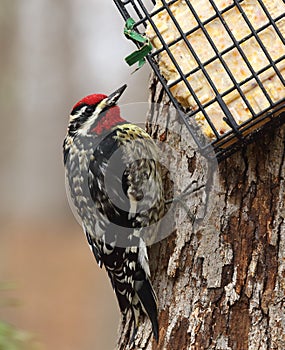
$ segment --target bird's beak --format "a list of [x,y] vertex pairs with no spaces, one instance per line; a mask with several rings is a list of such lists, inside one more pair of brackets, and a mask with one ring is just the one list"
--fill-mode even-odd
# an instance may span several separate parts
[[114,106],[116,104],[120,97],[123,93],[127,87],[126,83],[125,85],[124,85],[118,89],[113,93],[109,95],[106,101],[106,105],[109,107]]

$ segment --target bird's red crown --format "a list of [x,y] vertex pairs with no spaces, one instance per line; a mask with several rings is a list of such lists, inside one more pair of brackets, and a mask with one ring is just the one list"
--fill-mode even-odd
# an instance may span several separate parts
[[81,105],[95,105],[102,101],[103,99],[107,98],[107,95],[103,94],[93,94],[86,96],[76,103],[73,108],[74,109]]

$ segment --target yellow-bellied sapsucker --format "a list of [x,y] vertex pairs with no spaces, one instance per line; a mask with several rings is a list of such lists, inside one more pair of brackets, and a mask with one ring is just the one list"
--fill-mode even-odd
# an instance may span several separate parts
[[161,172],[155,143],[146,132],[137,126],[126,121],[120,116],[120,108],[115,104],[127,86],[125,85],[109,96],[98,94],[89,95],[78,102],[73,108],[71,112],[67,135],[64,141],[64,162],[66,170],[66,176],[72,200],[82,221],[83,228],[96,259],[100,267],[104,265],[116,294],[121,312],[124,316],[130,309],[134,326],[134,335],[138,327],[139,318],[142,312],[146,313],[151,321],[154,336],[158,342],[158,326],[156,297],[150,281],[150,274],[147,250],[148,238],[155,234],[156,226],[164,212],[164,195]]

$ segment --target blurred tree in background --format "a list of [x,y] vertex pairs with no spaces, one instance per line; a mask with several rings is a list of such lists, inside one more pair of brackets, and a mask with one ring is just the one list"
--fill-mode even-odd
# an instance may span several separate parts
[[[72,215],[66,199],[64,173],[62,159],[62,143],[66,130],[69,112],[75,102],[86,94],[97,92],[108,93],[127,82],[129,87],[122,103],[146,101],[149,70],[145,67],[135,75],[130,76],[131,69],[124,63],[124,58],[134,47],[123,36],[123,22],[112,1],[92,0],[2,0],[0,12],[1,77],[0,84],[1,128],[0,149],[1,170],[0,175],[0,281],[15,281],[17,288],[9,292],[9,296],[20,301],[22,306],[0,309],[1,332],[1,350],[17,349],[25,343],[16,329],[24,329],[34,334],[49,349],[72,350],[79,348],[83,350],[114,348],[119,314],[113,291],[105,273],[97,267],[80,228]],[[3,335],[10,345],[3,345]],[[110,330],[106,336],[105,329]]]

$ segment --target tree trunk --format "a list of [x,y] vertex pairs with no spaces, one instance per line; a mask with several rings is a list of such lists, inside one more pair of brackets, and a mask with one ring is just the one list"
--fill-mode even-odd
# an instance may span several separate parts
[[[185,203],[195,217],[194,223],[185,212],[184,207],[178,204],[175,214],[176,228],[168,237],[149,248],[153,285],[158,297],[160,337],[158,345],[152,337],[150,323],[145,317],[142,321],[133,348],[138,349],[161,349],[165,350],[200,349],[242,350],[249,349],[285,349],[285,228],[284,187],[285,125],[272,131],[261,134],[255,142],[245,147],[225,161],[221,162],[215,169],[196,150],[190,136],[171,110],[168,99],[156,79],[152,78],[150,89],[152,102],[159,103],[159,107],[152,109],[148,119],[148,131],[153,138],[171,147],[175,156],[167,154],[170,177],[180,191],[191,183],[204,188],[185,198]],[[121,350],[131,348],[128,344],[128,337],[130,324],[128,320],[120,325],[120,337],[117,348]]]

